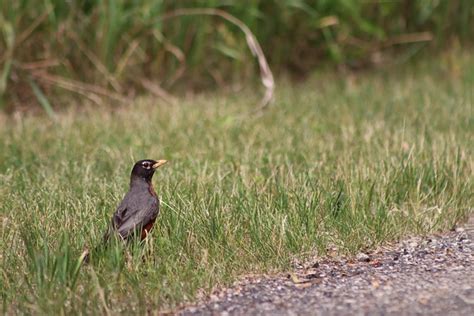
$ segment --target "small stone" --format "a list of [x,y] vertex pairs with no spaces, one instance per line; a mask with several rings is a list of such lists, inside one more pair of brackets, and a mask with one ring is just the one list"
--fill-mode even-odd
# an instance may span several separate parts
[[357,258],[358,261],[363,262],[369,262],[371,260],[369,255],[368,255],[364,253],[359,253],[356,258]]

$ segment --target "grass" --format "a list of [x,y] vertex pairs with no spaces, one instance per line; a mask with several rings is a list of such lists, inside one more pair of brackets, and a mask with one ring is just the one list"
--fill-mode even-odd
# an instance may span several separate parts
[[[251,109],[259,97],[250,92],[232,96],[205,95],[183,100],[172,108],[145,97],[126,107],[70,109],[57,115],[54,122],[47,117],[26,115],[0,116],[0,140],[1,292],[4,312],[44,314],[89,313],[144,313],[151,310],[165,310],[220,285],[228,284],[238,276],[246,273],[288,270],[293,258],[316,254],[324,257],[328,248],[336,248],[338,253],[351,254],[409,235],[449,230],[472,212],[474,187],[473,174],[473,104],[474,60],[467,54],[448,55],[401,70],[358,75],[337,76],[327,73],[317,74],[304,84],[294,86],[281,79],[274,105],[261,117],[241,116]],[[157,226],[146,246],[131,245],[124,253],[119,245],[112,247],[87,266],[79,268],[78,259],[84,247],[98,242],[113,211],[127,189],[129,172],[134,161],[146,157],[167,159],[172,162],[160,170],[153,180],[164,202]]]

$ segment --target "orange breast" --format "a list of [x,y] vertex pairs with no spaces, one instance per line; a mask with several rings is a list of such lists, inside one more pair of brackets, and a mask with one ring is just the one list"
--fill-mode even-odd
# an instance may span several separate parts
[[156,219],[157,218],[153,219],[150,222],[143,226],[141,234],[141,240],[145,239],[147,235],[148,235],[152,228]]

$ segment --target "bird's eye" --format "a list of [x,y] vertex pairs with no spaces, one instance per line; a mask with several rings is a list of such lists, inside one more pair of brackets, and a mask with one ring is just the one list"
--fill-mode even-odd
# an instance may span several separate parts
[[142,166],[147,169],[151,168],[150,167],[150,163],[146,161],[142,163]]

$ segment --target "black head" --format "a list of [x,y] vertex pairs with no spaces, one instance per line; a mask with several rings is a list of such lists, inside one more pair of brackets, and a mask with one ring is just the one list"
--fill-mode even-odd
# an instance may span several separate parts
[[144,159],[146,160],[141,160],[136,162],[132,170],[131,175],[132,178],[140,178],[146,180],[147,182],[151,182],[151,180],[156,169],[163,165],[168,161],[164,160],[156,160]]

